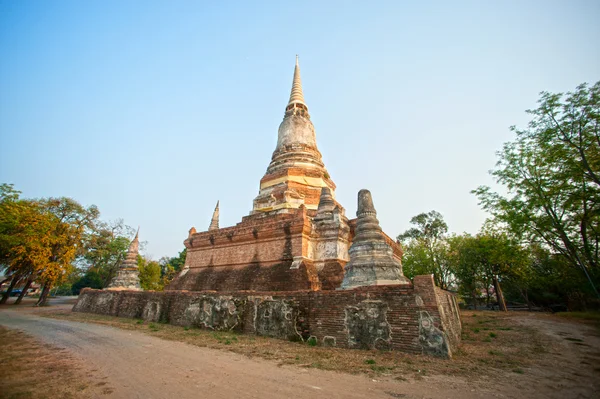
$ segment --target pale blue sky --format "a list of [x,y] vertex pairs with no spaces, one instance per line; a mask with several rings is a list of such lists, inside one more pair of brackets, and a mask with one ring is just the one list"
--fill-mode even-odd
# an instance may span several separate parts
[[290,92],[295,55],[299,53],[305,97],[317,132],[317,140],[326,165],[337,186],[337,197],[352,219],[356,210],[356,193],[363,187],[371,190],[383,229],[392,237],[408,228],[411,216],[434,209],[442,212],[453,232],[476,232],[485,218],[470,190],[493,181],[488,174],[502,143],[513,138],[507,127],[529,121],[524,111],[535,106],[539,91],[569,91],[580,83],[600,80],[600,1],[500,1],[442,2],[312,1],[234,2],[173,1],[52,1],[0,0],[0,182],[13,183],[27,197],[70,196],[86,205],[97,204],[104,219],[122,218],[131,226],[141,225],[141,239],[148,241],[147,253],[155,258],[177,255],[190,227],[206,230],[216,201],[221,200],[221,226],[233,225],[249,212],[276,143],[277,130]]

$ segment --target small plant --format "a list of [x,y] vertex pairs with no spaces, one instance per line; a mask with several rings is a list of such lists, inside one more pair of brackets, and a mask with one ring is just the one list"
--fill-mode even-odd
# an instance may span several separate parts
[[511,370],[515,373],[520,374],[524,374],[524,371],[522,369],[518,368]]
[[317,341],[316,337],[311,337],[306,341],[309,346],[315,346],[317,345]]
[[296,361],[299,361],[300,360],[300,356],[297,355],[295,358]]
[[489,335],[490,338],[496,338],[497,336],[497,334],[493,332],[490,332]]
[[144,322],[144,320],[140,319],[141,320],[137,320],[136,323],[139,324],[143,324]]
[[188,331],[190,328],[187,326],[185,326],[184,329],[186,331]]
[[480,331],[480,329],[479,328],[475,328],[471,330],[475,333],[479,333]]
[[491,355],[495,356],[502,355],[502,353],[498,351],[492,350],[491,349],[488,353]]
[[233,342],[231,340],[227,338],[228,339],[225,339],[224,343],[225,345],[229,345]]
[[376,364],[376,361],[373,359],[367,359],[366,361],[365,359],[365,364],[369,364],[372,365]]
[[156,324],[152,323],[149,324],[149,329],[153,331],[158,331],[159,329],[159,328]]

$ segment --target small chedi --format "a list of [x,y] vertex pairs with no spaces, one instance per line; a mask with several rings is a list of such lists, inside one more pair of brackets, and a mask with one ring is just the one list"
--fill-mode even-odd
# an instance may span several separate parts
[[349,252],[350,262],[346,265],[344,278],[341,288],[348,289],[364,286],[377,285],[411,284],[409,280],[403,275],[401,263],[394,258],[392,249],[383,236],[377,217],[370,191],[362,189],[358,194],[358,203],[355,233]]
[[[313,340],[322,345],[349,348],[375,348],[450,357],[460,342],[461,324],[455,296],[435,286],[431,275],[417,276],[411,281],[402,274],[402,248],[381,230],[370,191],[359,191],[357,217],[349,221],[342,206],[335,198],[335,185],[324,165],[316,143],[316,134],[303,94],[299,65],[296,59],[291,92],[279,130],[277,144],[250,212],[235,226],[219,227],[219,201],[214,211],[208,230],[199,232],[192,226],[184,242],[187,252],[184,268],[162,292],[136,292],[135,287],[120,291],[83,290],[73,311],[91,312],[221,330],[228,330],[294,340]],[[114,279],[118,287],[126,286],[128,274]]]
[[116,275],[107,287],[106,290],[133,290],[140,291],[141,289],[139,277],[139,271],[137,265],[137,260],[139,249],[139,241],[138,237],[139,233],[139,228],[134,238],[130,244],[125,258],[118,270]]

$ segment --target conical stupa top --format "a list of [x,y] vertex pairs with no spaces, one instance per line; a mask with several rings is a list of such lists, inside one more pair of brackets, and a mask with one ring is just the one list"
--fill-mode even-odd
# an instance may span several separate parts
[[298,56],[296,56],[296,63],[294,71],[293,83],[290,98],[288,104],[288,106],[295,103],[300,103],[306,106],[303,95],[301,79],[300,74],[300,69],[299,65]]
[[219,202],[218,200],[214,211],[213,214],[210,225],[208,230],[210,231],[213,230],[218,230],[219,228]]
[[138,229],[134,238],[130,244],[128,251],[129,253],[133,253],[137,254],[137,253],[139,249],[139,241],[138,237],[139,233],[139,226]]

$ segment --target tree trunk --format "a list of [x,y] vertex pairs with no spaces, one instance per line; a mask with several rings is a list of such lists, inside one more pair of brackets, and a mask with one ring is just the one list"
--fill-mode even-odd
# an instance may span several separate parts
[[46,306],[47,304],[47,298],[51,288],[51,285],[48,283],[46,283],[43,289],[39,299],[37,303],[36,302],[36,306]]
[[498,300],[499,308],[502,311],[507,311],[506,305],[503,294],[501,290],[500,284],[496,275],[494,275],[493,278],[494,288],[495,288],[497,300]]
[[14,305],[16,305],[20,304],[23,298],[26,294],[30,287],[33,282],[33,276],[30,276],[27,280],[25,286],[17,299],[14,303]]
[[11,293],[15,286],[19,281],[19,279],[17,276],[13,276],[13,277],[9,286],[6,292],[3,295],[1,300],[0,298],[0,304],[5,304],[7,301]]

